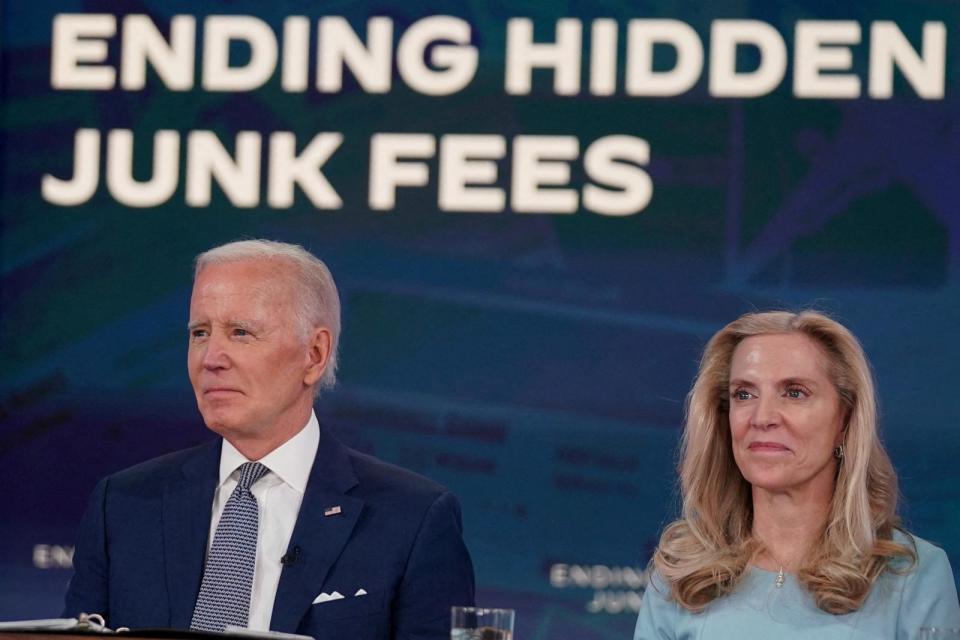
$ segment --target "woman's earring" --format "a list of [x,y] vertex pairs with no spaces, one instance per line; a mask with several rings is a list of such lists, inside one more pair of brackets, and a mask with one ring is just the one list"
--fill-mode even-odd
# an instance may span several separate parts
[[842,444],[841,444],[834,448],[833,453],[834,457],[838,460],[842,460],[844,457],[844,449]]

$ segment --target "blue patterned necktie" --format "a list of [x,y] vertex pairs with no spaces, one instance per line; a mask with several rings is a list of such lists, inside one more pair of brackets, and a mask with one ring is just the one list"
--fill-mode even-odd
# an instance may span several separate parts
[[203,631],[223,631],[227,625],[246,627],[248,623],[249,608],[258,537],[258,502],[250,490],[251,486],[270,470],[260,463],[249,462],[240,466],[240,477],[237,485],[227,501],[213,538],[191,623],[191,629]]

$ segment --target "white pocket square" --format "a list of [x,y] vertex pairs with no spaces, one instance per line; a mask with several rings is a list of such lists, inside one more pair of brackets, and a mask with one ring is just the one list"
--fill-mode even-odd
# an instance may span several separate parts
[[335,591],[330,594],[323,592],[321,593],[314,599],[313,604],[323,603],[334,600],[342,599],[345,597],[337,591]]
[[367,591],[365,589],[361,588],[357,590],[357,592],[353,595],[355,596],[359,596],[366,595],[367,593]]

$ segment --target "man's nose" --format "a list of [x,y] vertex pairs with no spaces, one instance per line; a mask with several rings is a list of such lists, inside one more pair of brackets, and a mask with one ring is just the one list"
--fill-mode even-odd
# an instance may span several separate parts
[[227,340],[221,334],[214,333],[208,338],[203,355],[202,361],[203,367],[210,370],[228,368],[230,363]]

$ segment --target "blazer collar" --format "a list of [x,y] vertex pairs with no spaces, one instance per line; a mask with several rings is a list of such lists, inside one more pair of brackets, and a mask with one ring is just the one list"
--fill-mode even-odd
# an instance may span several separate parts
[[171,628],[188,629],[201,583],[210,524],[211,508],[214,492],[217,485],[221,440],[218,439],[193,450],[180,468],[180,473],[164,490],[162,513],[167,590],[170,606],[170,617],[169,624]]
[[[288,550],[294,561],[283,567],[273,607],[271,630],[294,633],[322,586],[330,569],[347,543],[365,504],[361,499],[345,494],[359,483],[347,449],[321,427],[320,442]],[[338,506],[340,511],[330,512]]]

